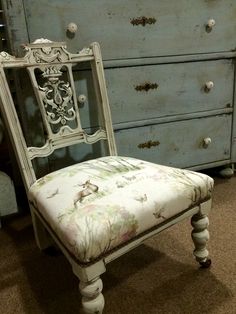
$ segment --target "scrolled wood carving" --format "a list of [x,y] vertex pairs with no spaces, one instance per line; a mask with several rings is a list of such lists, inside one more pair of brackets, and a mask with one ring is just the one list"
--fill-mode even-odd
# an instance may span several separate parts
[[4,51],[3,51],[1,52],[0,53],[0,61],[15,61],[16,59],[15,57]]
[[40,94],[46,111],[48,122],[52,124],[59,124],[59,123],[63,126],[67,124],[67,121],[72,121],[76,119],[76,114],[73,105],[73,95],[70,83],[59,79],[61,72],[59,68],[55,67],[46,68],[43,74],[44,77],[50,76],[48,80],[44,84],[42,87],[40,85],[39,88]]

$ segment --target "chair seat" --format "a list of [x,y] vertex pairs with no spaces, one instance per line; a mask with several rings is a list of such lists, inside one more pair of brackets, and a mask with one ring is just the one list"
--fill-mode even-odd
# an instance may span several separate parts
[[113,249],[168,219],[188,209],[196,206],[210,198],[213,185],[213,180],[206,175],[191,171],[173,168],[159,165],[128,157],[107,156],[81,163],[51,173],[41,178],[34,183],[29,192],[30,200],[54,231],[64,245],[80,262],[85,263],[91,262]]

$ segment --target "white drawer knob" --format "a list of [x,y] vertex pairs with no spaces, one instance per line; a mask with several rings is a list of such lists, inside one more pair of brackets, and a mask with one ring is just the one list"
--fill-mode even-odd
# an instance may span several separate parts
[[215,86],[214,85],[213,81],[207,81],[205,84],[205,91],[208,92],[211,90],[213,90],[211,89]]
[[209,19],[206,26],[206,29],[209,33],[211,31],[216,24],[216,21],[213,19]]
[[72,23],[69,23],[67,27],[67,31],[71,33],[71,34],[75,34],[77,32],[78,28],[78,27],[75,23],[71,22]]
[[79,95],[78,100],[78,101],[80,104],[84,104],[85,103],[87,99],[85,95]]
[[210,137],[206,137],[208,138],[204,138],[203,141],[203,148],[208,148],[212,141]]

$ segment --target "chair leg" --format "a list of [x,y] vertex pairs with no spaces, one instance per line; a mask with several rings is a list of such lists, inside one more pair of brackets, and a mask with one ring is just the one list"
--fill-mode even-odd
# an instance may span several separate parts
[[207,249],[206,248],[207,242],[209,239],[209,234],[208,230],[209,220],[206,214],[202,214],[199,212],[193,216],[191,220],[191,224],[193,227],[192,235],[192,239],[194,243],[195,246],[194,255],[197,261],[198,261],[202,268],[206,268],[210,267],[211,263],[211,259],[208,258],[209,253]]
[[86,282],[80,281],[79,287],[82,297],[82,302],[83,310],[85,314],[101,314],[103,311],[104,305],[105,303],[104,298],[102,293],[101,293],[103,286],[102,280],[98,277],[93,280],[89,282]]
[[53,241],[49,234],[45,228],[42,223],[34,212],[33,208],[32,210],[31,208],[31,214],[34,232],[36,243],[40,250],[44,250],[53,245]]

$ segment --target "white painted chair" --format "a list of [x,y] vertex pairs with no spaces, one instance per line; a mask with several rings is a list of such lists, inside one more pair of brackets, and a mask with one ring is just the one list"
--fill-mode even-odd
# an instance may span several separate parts
[[[0,87],[1,109],[10,133],[21,170],[30,205],[36,240],[39,247],[44,250],[49,244],[48,237],[49,233],[71,264],[73,271],[80,281],[79,287],[82,295],[82,304],[85,313],[102,313],[104,305],[100,275],[105,272],[107,263],[126,253],[140,244],[146,239],[190,216],[193,229],[192,236],[195,246],[194,255],[202,267],[209,267],[211,263],[206,246],[209,237],[207,215],[210,209],[213,180],[208,176],[195,172],[162,166],[137,159],[117,155],[99,45],[95,43],[77,54],[71,54],[67,51],[64,43],[51,42],[47,40],[39,40],[34,43],[25,46],[26,54],[21,58],[16,58],[4,52],[0,52]],[[46,137],[44,147],[27,147],[4,71],[8,68],[26,68],[28,72],[42,116]],[[56,149],[80,143],[93,144],[100,140],[107,145],[109,156],[86,161],[50,173],[43,177],[36,179],[32,164],[33,158],[49,156]],[[90,61],[99,110],[101,126],[92,134],[88,134],[82,129],[74,84],[72,67]]]

